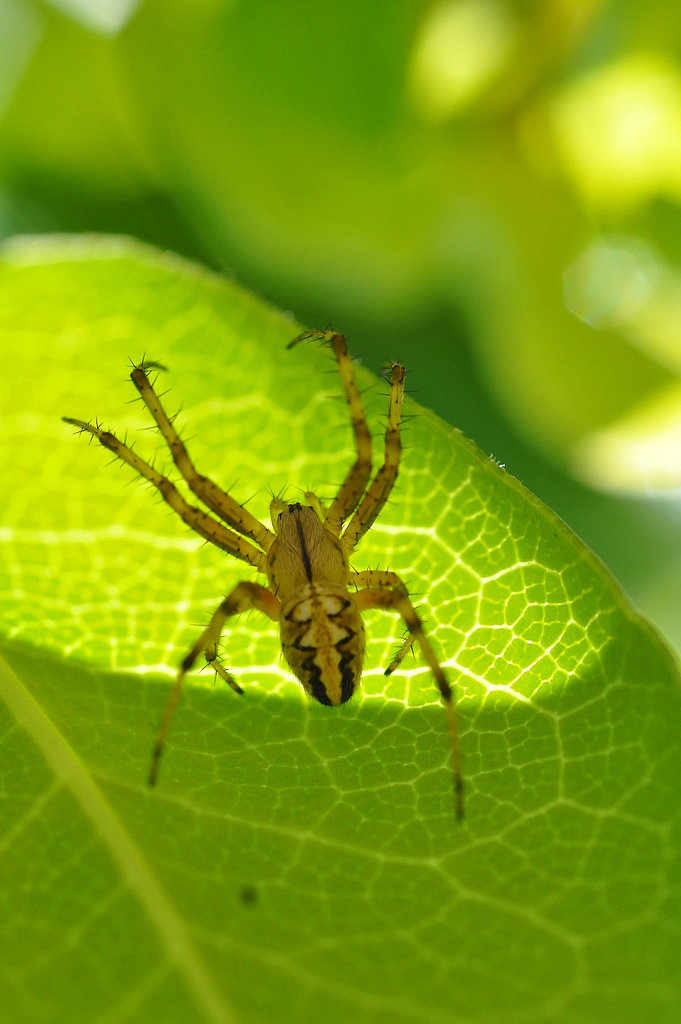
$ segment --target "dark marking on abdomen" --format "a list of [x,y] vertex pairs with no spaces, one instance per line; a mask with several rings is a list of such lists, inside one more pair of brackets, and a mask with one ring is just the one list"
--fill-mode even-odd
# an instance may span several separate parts
[[315,660],[314,654],[303,662],[303,667],[306,673],[309,691],[316,701],[324,705],[330,706],[332,705],[321,677],[321,671],[319,666]]

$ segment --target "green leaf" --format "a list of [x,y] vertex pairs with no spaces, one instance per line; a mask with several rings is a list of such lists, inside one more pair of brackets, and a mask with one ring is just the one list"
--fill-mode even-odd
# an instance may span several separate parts
[[[225,637],[225,657],[246,691],[241,699],[206,673],[192,675],[172,729],[157,790],[145,786],[151,748],[173,671],[219,599],[249,569],[200,543],[132,474],[61,422],[61,415],[103,421],[166,469],[170,461],[127,379],[128,359],[153,358],[168,366],[166,399],[199,467],[265,518],[271,490],[296,498],[307,487],[328,499],[352,456],[351,434],[333,363],[318,346],[284,347],[300,328],[236,286],[127,241],[89,239],[18,242],[6,251],[0,274],[0,330],[3,456],[2,747],[0,966],[5,1021],[419,1021],[673,1022],[679,1015],[679,674],[671,656],[590,552],[521,485],[435,416],[409,402],[404,459],[394,499],[356,553],[355,567],[389,567],[403,575],[423,608],[434,644],[458,689],[466,790],[466,820],[455,822],[445,718],[430,676],[419,656],[388,680],[382,674],[402,629],[391,615],[369,614],[367,664],[361,695],[339,710],[310,704],[282,664],[276,630],[255,613],[234,623]],[[386,402],[373,378],[357,368],[378,452]]]

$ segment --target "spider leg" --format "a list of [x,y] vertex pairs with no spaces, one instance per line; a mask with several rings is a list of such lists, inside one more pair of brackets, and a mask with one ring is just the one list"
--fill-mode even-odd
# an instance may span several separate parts
[[169,695],[162,715],[156,742],[153,749],[148,781],[149,786],[154,786],[157,778],[160,760],[172,719],[180,698],[185,679],[203,650],[206,661],[214,666],[223,679],[238,693],[244,693],[229,672],[216,663],[218,642],[227,618],[234,616],[253,608],[260,610],[271,619],[278,621],[280,609],[280,603],[270,590],[256,583],[242,580],[221,603],[213,614],[209,623],[183,661]]
[[[348,585],[358,589],[378,587],[406,591],[406,587],[400,577],[395,572],[376,570],[365,570],[360,572],[350,572],[348,578]],[[409,650],[413,650],[414,636],[409,632],[385,672],[386,676],[392,674],[403,660]]]
[[335,536],[339,536],[344,523],[356,508],[371,476],[371,438],[355,376],[353,364],[348,352],[345,337],[335,332],[318,330],[301,334],[290,343],[289,348],[302,340],[313,339],[324,340],[330,344],[336,358],[339,374],[350,413],[355,442],[356,456],[325,516],[324,525]]
[[408,652],[411,650],[413,651],[414,639],[412,635],[408,634],[405,638],[400,648],[396,651],[390,664],[385,671],[385,674],[390,675],[397,669]]
[[142,363],[132,369],[131,378],[141,397],[157,425],[170,451],[173,461],[192,492],[214,513],[236,531],[248,538],[267,551],[272,543],[275,535],[245,508],[208,478],[198,473],[173,423],[165,411],[159,398],[156,394],[147,374],[147,368],[159,366],[153,363]]
[[390,373],[390,388],[388,422],[386,428],[384,448],[384,461],[371,482],[362,500],[351,519],[341,539],[344,550],[348,556],[373,524],[383,508],[391,492],[398,474],[401,451],[401,442],[400,429],[404,396],[405,368],[399,364],[393,364]]
[[251,543],[219,522],[203,511],[189,504],[170,480],[141,458],[128,446],[122,442],[111,432],[102,430],[97,424],[91,424],[75,419],[63,417],[65,421],[79,428],[80,432],[89,433],[114,454],[157,488],[163,498],[188,526],[205,539],[223,550],[252,565],[261,572],[265,572],[265,555]]
[[[423,625],[408,595],[404,585],[396,574],[388,572],[369,571],[350,574],[350,582],[362,588],[353,598],[359,610],[376,609],[394,610],[400,614],[409,631],[410,638],[417,642],[433,675],[445,709],[450,739],[454,781],[456,814],[458,819],[463,819],[463,786],[457,717],[452,689],[424,630]],[[405,645],[385,671],[386,675],[392,674],[406,651]]]

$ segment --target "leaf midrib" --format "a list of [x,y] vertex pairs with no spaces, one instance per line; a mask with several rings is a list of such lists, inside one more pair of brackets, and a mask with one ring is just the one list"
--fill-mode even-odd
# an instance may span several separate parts
[[229,1002],[219,990],[190,936],[188,930],[143,854],[104,795],[64,737],[51,721],[4,659],[0,656],[0,690],[9,709],[20,727],[24,729],[39,749],[54,774],[56,782],[69,790],[120,870],[124,880],[135,894],[168,954],[169,959],[183,976],[207,1020],[215,1024],[237,1024],[238,1018]]

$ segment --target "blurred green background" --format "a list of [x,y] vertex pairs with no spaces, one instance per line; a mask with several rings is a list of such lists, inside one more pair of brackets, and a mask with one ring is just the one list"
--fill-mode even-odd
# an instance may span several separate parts
[[474,439],[555,509],[602,556],[633,599],[677,648],[681,649],[681,63],[681,23],[677,0],[453,0],[449,2],[252,0],[0,0],[0,232],[104,232],[130,234],[221,269],[310,325],[332,324],[349,336],[351,348],[374,371],[392,356],[407,363],[414,396]]

